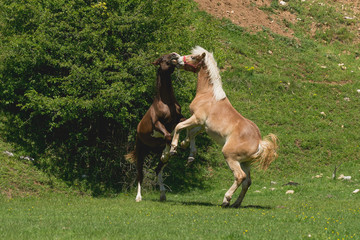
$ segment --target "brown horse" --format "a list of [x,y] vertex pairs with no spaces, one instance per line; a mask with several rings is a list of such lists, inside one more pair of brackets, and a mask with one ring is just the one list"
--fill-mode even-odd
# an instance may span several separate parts
[[180,120],[185,120],[181,112],[181,108],[175,97],[171,79],[171,75],[178,64],[177,62],[180,55],[176,53],[173,53],[162,56],[153,63],[155,66],[159,66],[157,73],[156,87],[157,92],[152,104],[139,123],[137,127],[137,133],[135,150],[124,157],[130,161],[136,161],[137,165],[137,174],[138,192],[135,200],[138,202],[142,200],[141,191],[141,186],[143,179],[143,167],[145,157],[151,152],[157,153],[163,151],[159,162],[155,170],[157,175],[161,193],[160,196],[160,200],[162,201],[166,200],[165,189],[163,182],[162,173],[163,169],[168,161],[170,145],[172,138],[171,133]]
[[[272,161],[276,159],[277,138],[274,134],[270,134],[262,140],[258,127],[251,121],[247,119],[234,109],[222,88],[221,78],[213,54],[200,47],[197,47],[192,50],[192,54],[179,58],[178,62],[185,70],[189,71],[198,72],[198,77],[196,95],[190,105],[190,110],[193,115],[188,119],[178,124],[175,128],[170,153],[174,154],[178,145],[179,135],[179,131],[183,129],[200,129],[204,129],[216,142],[222,146],[222,152],[230,169],[231,169],[235,177],[235,181],[225,195],[221,206],[225,207],[229,206],[231,198],[238,187],[242,184],[242,189],[238,198],[232,206],[236,208],[240,206],[251,183],[250,172],[250,166],[252,162],[259,161],[261,167],[266,170]],[[192,133],[189,138],[193,137],[198,133]],[[184,141],[189,143],[189,140]]]

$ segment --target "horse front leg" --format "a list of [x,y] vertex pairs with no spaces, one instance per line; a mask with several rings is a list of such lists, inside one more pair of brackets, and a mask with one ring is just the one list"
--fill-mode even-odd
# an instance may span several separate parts
[[167,144],[170,144],[171,142],[171,135],[167,130],[165,126],[159,121],[156,121],[154,125],[155,130],[161,132],[164,136],[164,138]]
[[161,161],[165,163],[167,162],[170,156],[170,151],[169,153],[170,148],[170,144],[172,139],[171,135],[167,130],[163,124],[159,121],[156,121],[154,125],[155,130],[162,133],[164,137],[166,144],[165,148],[162,153],[161,157]]
[[181,130],[185,128],[188,128],[195,125],[198,125],[198,121],[195,115],[192,115],[190,118],[184,121],[177,124],[174,130],[174,133],[171,144],[170,154],[173,155],[177,152],[176,151],[178,144],[180,133]]
[[189,127],[187,130],[187,136],[185,140],[180,143],[180,145],[182,148],[185,144],[190,145],[190,151],[187,164],[189,164],[195,160],[195,157],[197,153],[197,151],[195,143],[195,137],[199,134],[203,132],[204,128],[202,126],[198,126],[189,130]]

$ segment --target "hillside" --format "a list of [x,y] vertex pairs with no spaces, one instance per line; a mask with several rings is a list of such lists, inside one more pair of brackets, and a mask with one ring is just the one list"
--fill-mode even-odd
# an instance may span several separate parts
[[[240,26],[252,32],[256,32],[260,31],[264,28],[270,29],[270,31],[286,37],[293,38],[294,36],[294,29],[289,25],[296,25],[300,20],[300,22],[305,20],[300,17],[302,14],[292,7],[294,3],[289,1],[255,0],[241,0],[243,1],[229,0],[218,1],[210,0],[194,0],[199,4],[199,8],[218,18],[228,18],[235,24]],[[360,2],[348,0],[322,1],[305,1],[300,2],[309,10],[312,8],[334,8],[343,19],[349,19],[347,20],[358,19],[360,16]],[[317,31],[326,29],[327,23],[318,22],[315,18],[310,24],[309,37],[312,37]],[[360,37],[360,25],[359,21],[354,21],[349,28],[356,34],[354,41],[359,41]],[[338,19],[337,20],[337,24],[342,25],[349,25]],[[295,1],[298,5],[300,1]]]
[[[266,173],[254,169],[254,181],[265,182],[276,181],[286,183],[291,180],[301,182],[319,174],[330,178],[335,166],[341,165],[339,173],[352,176],[357,187],[360,167],[359,107],[360,97],[359,4],[351,1],[286,1],[285,6],[276,1],[197,0],[198,5],[188,1],[153,1],[123,5],[115,0],[105,5],[87,3],[69,6],[66,1],[58,1],[58,5],[40,4],[47,12],[31,5],[26,11],[13,5],[0,4],[7,14],[0,14],[0,25],[4,38],[0,40],[0,78],[0,91],[1,122],[1,193],[7,197],[34,195],[49,191],[69,192],[68,186],[95,194],[116,193],[132,189],[135,173],[134,166],[125,161],[122,156],[133,147],[136,126],[152,99],[155,70],[150,63],[162,54],[174,51],[187,55],[195,45],[200,45],[213,53],[220,69],[225,92],[236,109],[258,125],[263,136],[271,132],[277,134],[280,140],[279,157]],[[232,178],[219,148],[205,135],[197,137],[198,157],[191,167],[186,167],[186,150],[172,159],[166,170],[166,183],[175,193],[195,189],[224,188],[223,183]],[[185,116],[189,116],[188,106],[195,92],[196,78],[195,74],[178,71],[174,74],[174,87]],[[153,167],[157,159],[148,158],[145,184],[150,189],[154,187]],[[20,156],[31,156],[35,158],[33,162],[21,159]],[[13,152],[15,157],[6,156],[5,151]],[[23,14],[33,21],[24,21]]]
[[72,194],[76,194],[77,192],[68,187],[65,183],[60,180],[37,169],[33,164],[34,159],[28,156],[20,154],[19,152],[14,151],[13,147],[5,142],[0,137],[0,199],[3,197],[10,199],[18,197],[41,196],[51,193]]

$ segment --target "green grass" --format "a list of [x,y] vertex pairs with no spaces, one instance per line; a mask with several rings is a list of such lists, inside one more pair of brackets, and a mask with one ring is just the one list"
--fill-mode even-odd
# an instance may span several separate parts
[[[222,209],[219,205],[225,190],[221,189],[210,191],[197,191],[187,194],[168,194],[168,201],[163,203],[158,201],[158,193],[144,193],[144,201],[140,203],[135,203],[133,194],[121,194],[113,198],[76,197],[56,194],[39,198],[35,197],[23,199],[10,199],[3,201],[0,207],[0,238],[5,239],[153,239],[286,239],[304,239],[310,236],[314,239],[358,239],[360,233],[358,227],[358,217],[360,213],[359,195],[353,195],[354,182],[336,181],[329,180],[325,177],[321,179],[308,179],[298,187],[264,184],[254,184],[249,191],[244,203],[244,207],[239,209]],[[296,190],[292,196],[284,194],[287,189]],[[277,189],[271,191],[272,186]]]
[[[0,239],[212,239],[359,239],[360,194],[351,193],[356,189],[360,189],[360,126],[358,122],[360,101],[360,72],[359,45],[351,43],[354,34],[350,28],[344,31],[340,28],[350,26],[332,6],[319,7],[318,2],[327,3],[326,1],[290,1],[287,8],[303,20],[291,26],[297,38],[293,40],[272,34],[267,30],[252,35],[226,21],[210,20],[205,24],[217,37],[213,45],[204,47],[213,52],[220,68],[225,92],[236,109],[258,125],[263,135],[271,132],[277,134],[280,140],[279,156],[266,173],[256,169],[252,171],[253,183],[240,209],[223,209],[219,207],[226,191],[231,185],[233,177],[223,158],[220,147],[213,144],[206,137],[198,138],[199,156],[191,167],[179,172],[183,165],[180,158],[173,158],[166,170],[166,183],[174,191],[167,194],[168,202],[158,203],[158,192],[144,188],[142,203],[135,203],[135,189],[111,197],[93,198],[87,194],[81,195],[60,180],[37,169],[31,162],[19,159],[23,154],[18,146],[14,147],[0,140]],[[353,178],[349,181],[331,179],[334,167],[340,165],[336,175],[344,174]],[[193,79],[192,83],[179,81],[175,83],[195,86],[196,78],[192,73],[180,72],[178,76]],[[316,21],[320,27],[314,36],[309,35],[310,21]],[[2,153],[7,150],[14,152],[15,157],[8,157]],[[290,181],[299,182],[300,186],[283,186]],[[194,29],[201,28],[203,22],[194,22]],[[188,106],[183,106],[184,114],[189,114]],[[284,194],[288,190],[295,190],[294,194]],[[271,8],[280,8],[274,3]],[[321,178],[313,177],[322,174]],[[271,181],[278,182],[274,186]]]

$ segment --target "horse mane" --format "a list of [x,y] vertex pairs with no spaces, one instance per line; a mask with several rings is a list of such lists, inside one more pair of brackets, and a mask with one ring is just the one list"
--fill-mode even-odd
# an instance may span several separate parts
[[194,55],[202,55],[203,53],[207,53],[206,54],[204,61],[208,71],[211,82],[213,86],[213,94],[215,98],[216,101],[223,100],[226,96],[226,95],[222,87],[222,83],[221,78],[217,64],[213,56],[213,53],[211,53],[199,46],[195,46],[197,47],[193,48],[192,53]]

